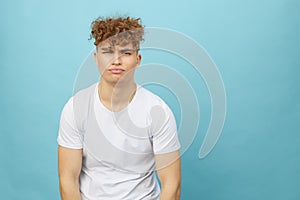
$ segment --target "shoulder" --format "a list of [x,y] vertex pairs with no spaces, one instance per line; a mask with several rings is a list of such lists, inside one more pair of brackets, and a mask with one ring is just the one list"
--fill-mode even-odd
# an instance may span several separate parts
[[89,107],[89,103],[95,91],[97,85],[96,83],[86,88],[80,90],[68,99],[67,103],[65,104],[61,114],[61,118],[70,121],[78,125],[79,130],[83,130],[83,123],[82,123],[85,119],[85,117],[88,112]]
[[81,98],[90,98],[88,97],[92,94],[94,94],[94,93],[97,88],[98,83],[93,83],[93,84],[87,87],[76,92],[73,96],[74,100]]
[[159,96],[151,91],[147,89],[142,86],[141,87],[140,85],[138,89],[140,94],[140,99],[138,100],[142,100],[146,105],[152,106],[150,107],[154,106],[159,105],[166,107],[168,107],[168,106],[164,100]]
[[97,83],[95,83],[85,88],[78,91],[68,99],[63,108],[63,113],[66,112],[73,112],[74,108],[77,104],[82,103],[88,99],[89,99],[91,94],[94,94],[95,88]]
[[140,87],[139,90],[139,98],[138,103],[143,110],[151,116],[152,121],[158,120],[162,120],[163,121],[169,118],[170,116],[173,117],[173,113],[169,106],[168,105],[161,97],[149,90],[143,87]]

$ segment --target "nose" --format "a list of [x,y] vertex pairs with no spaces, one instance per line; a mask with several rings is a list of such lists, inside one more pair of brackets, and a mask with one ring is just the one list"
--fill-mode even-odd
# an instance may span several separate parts
[[121,63],[121,55],[119,53],[115,53],[113,60],[112,65],[120,65]]

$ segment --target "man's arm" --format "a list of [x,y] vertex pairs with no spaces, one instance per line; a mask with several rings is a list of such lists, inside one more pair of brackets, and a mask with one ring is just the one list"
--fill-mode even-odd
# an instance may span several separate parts
[[79,187],[79,177],[81,169],[82,161],[82,149],[72,149],[59,146],[58,149],[58,168],[59,174],[60,188],[60,192],[62,200],[81,200],[80,192]]
[[180,152],[179,151],[180,150],[165,154],[161,154],[155,155],[156,163],[156,167],[159,180],[160,180],[162,189],[161,190],[160,200],[179,200],[180,198],[180,191],[181,177],[181,173]]

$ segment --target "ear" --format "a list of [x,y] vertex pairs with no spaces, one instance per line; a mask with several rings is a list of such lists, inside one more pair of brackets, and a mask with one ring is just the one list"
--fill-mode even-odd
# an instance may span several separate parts
[[99,66],[98,64],[97,53],[97,48],[94,52],[94,60],[96,65]]
[[137,57],[136,67],[140,66],[141,61],[142,57],[141,54],[138,54]]

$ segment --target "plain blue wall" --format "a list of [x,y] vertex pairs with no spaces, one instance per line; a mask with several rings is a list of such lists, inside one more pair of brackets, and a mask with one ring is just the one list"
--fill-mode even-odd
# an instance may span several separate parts
[[[198,96],[204,100],[201,104],[203,119],[200,123],[199,133],[188,150],[182,155],[182,200],[227,200],[254,199],[293,200],[300,199],[300,133],[299,129],[300,99],[299,81],[300,65],[299,54],[300,46],[300,3],[296,0],[282,0],[240,1],[236,0],[192,1],[135,1],[131,0],[117,1],[64,1],[12,0],[0,2],[1,23],[0,64],[1,113],[0,117],[1,135],[0,156],[1,154],[0,177],[1,199],[20,200],[59,199],[57,167],[57,145],[56,141],[60,112],[65,102],[72,94],[74,80],[80,65],[93,48],[92,42],[88,40],[91,21],[100,15],[128,14],[135,17],[141,17],[145,25],[174,29],[188,35],[204,47],[217,65],[223,78],[227,95],[227,117],[221,137],[213,151],[205,158],[200,160],[197,155],[209,122],[209,97],[204,88],[203,93]],[[165,56],[162,60],[172,62],[172,57]],[[175,100],[170,106],[176,107]],[[177,120],[180,113],[175,112]]]

